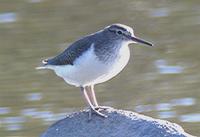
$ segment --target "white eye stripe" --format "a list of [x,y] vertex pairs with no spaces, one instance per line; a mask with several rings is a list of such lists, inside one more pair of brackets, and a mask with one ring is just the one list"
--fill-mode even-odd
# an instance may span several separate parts
[[121,35],[127,35],[134,36],[133,30],[132,29],[124,28],[123,29],[123,30],[119,28],[109,28],[109,32],[110,31],[116,34]]

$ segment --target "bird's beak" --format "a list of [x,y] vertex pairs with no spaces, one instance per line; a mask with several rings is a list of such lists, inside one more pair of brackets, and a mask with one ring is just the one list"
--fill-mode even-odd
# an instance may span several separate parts
[[134,37],[136,36],[131,36],[131,40],[136,43],[139,43],[144,44],[149,46],[153,46],[153,44],[140,38]]

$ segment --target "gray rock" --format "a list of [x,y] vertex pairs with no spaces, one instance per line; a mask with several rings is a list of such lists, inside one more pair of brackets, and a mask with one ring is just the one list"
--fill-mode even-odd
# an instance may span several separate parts
[[103,113],[108,115],[108,118],[103,118],[94,114],[93,113],[92,118],[90,121],[88,118],[88,110],[86,110],[68,115],[66,118],[59,121],[55,123],[46,130],[41,136],[42,137],[192,137],[192,136],[184,132],[183,128],[178,125],[177,124],[162,120],[156,119],[135,113],[133,112],[121,110],[117,110],[112,108],[109,109],[103,112]]

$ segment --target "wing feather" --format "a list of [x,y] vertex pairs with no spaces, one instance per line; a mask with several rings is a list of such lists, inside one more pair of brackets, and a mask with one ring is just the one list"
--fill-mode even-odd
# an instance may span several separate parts
[[83,38],[77,41],[71,45],[61,53],[58,55],[52,58],[43,60],[44,67],[46,65],[73,65],[75,60],[80,56],[82,55],[82,53],[90,48],[92,44],[92,43],[91,39],[90,42],[86,36],[85,38]]

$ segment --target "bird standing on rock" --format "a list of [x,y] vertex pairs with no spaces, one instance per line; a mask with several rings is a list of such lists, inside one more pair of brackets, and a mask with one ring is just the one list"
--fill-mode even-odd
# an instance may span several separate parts
[[[99,106],[97,102],[94,90],[94,85],[97,84],[102,83],[109,80],[121,72],[123,68],[127,65],[130,57],[130,54],[128,45],[132,43],[140,43],[148,45],[153,46],[152,44],[146,41],[136,37],[135,36],[132,28],[128,26],[121,24],[112,24],[97,32],[86,36],[80,39],[73,43],[65,50],[60,54],[54,57],[49,59],[43,60],[43,65],[36,69],[49,69],[54,70],[57,75],[65,80],[68,84],[73,85],[80,88],[89,106],[91,111],[89,111],[106,118],[106,115],[100,112],[103,109],[107,107]],[[91,117],[91,112],[89,116]]]

